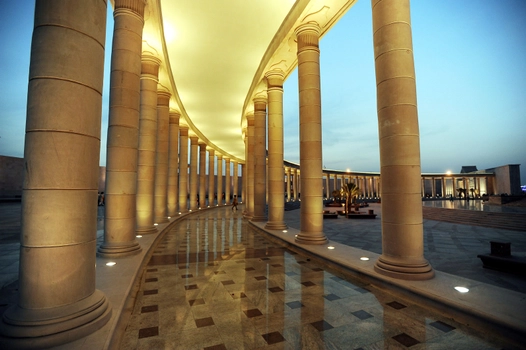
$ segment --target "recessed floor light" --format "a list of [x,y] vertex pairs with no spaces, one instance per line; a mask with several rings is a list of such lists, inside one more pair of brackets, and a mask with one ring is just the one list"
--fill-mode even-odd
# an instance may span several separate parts
[[286,230],[281,231],[284,233],[285,233],[289,232]]
[[142,238],[142,235],[136,235],[136,238]]
[[457,286],[455,287],[454,288],[454,289],[461,293],[465,293],[469,292],[469,289],[465,287]]
[[360,260],[364,261],[368,261],[370,259],[367,257],[360,257]]
[[336,248],[333,246],[328,246],[328,249],[332,250]]
[[112,266],[116,265],[116,262],[110,262],[106,263],[106,266]]

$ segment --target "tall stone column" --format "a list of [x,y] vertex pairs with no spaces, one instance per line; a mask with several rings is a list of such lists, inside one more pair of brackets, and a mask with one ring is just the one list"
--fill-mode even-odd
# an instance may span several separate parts
[[179,188],[178,184],[179,180],[178,178],[179,156],[179,125],[180,113],[176,111],[171,111],[169,114],[169,155],[168,178],[167,203],[167,212],[168,216],[173,217],[177,214],[178,204],[178,196]]
[[198,176],[197,172],[198,166],[198,142],[199,140],[197,136],[190,136],[190,195],[189,199],[190,203],[190,210],[197,210],[198,206],[197,198],[198,190]]
[[199,208],[206,208],[206,143],[199,143]]
[[233,196],[239,199],[238,187],[239,185],[238,181],[239,179],[239,165],[237,161],[234,161],[233,164]]
[[295,168],[294,170],[293,181],[294,201],[298,201],[299,188],[298,183],[299,176],[298,173],[298,169]]
[[291,199],[291,190],[290,192],[291,184],[291,169],[290,167],[286,167],[286,195],[287,201],[288,203]]
[[144,55],[142,62],[141,91],[140,108],[139,144],[138,163],[137,190],[136,210],[137,214],[137,234],[149,234],[157,232],[154,222],[154,199],[156,156],[157,130],[157,93],[158,73],[160,60],[155,57],[148,55]]
[[217,154],[217,204],[221,206],[222,204],[223,206],[223,196],[222,198],[223,190],[223,157],[221,154]]
[[215,187],[215,150],[211,148],[208,150],[209,154],[209,159],[208,186],[208,198],[209,206],[211,207],[215,205],[214,199]]
[[154,219],[156,223],[165,223],[169,221],[167,218],[167,196],[168,180],[169,136],[169,103],[171,94],[164,91],[159,91],[158,96],[158,105],[157,110],[158,114],[156,158],[155,184],[154,191]]
[[267,102],[265,98],[255,98],[254,101],[254,150],[253,154],[254,164],[254,213],[251,221],[266,221],[267,219],[265,214],[266,202],[266,106]]
[[[104,241],[98,251],[98,255],[104,257],[115,257],[131,255],[140,252],[141,248],[136,239],[136,207],[139,127],[141,71],[142,31],[144,22],[143,17],[143,6],[138,0],[135,5],[139,11],[129,8],[121,1],[116,3],[114,15],[114,26],[110,84],[110,100],[107,143],[106,179],[105,198],[104,231]],[[158,64],[153,66],[152,78],[157,79]]]
[[329,173],[326,173],[325,178],[325,182],[326,198],[329,199],[330,197],[330,179]]
[[246,164],[247,170],[247,197],[246,212],[245,216],[250,220],[254,215],[254,154],[254,115],[247,115],[247,140],[246,144],[248,145],[247,150]]
[[242,183],[241,190],[242,190],[241,195],[241,200],[244,202],[246,202],[246,192],[247,194],[246,185],[247,181],[246,172],[246,164],[242,164],[241,167],[241,179]]
[[[95,269],[97,202],[105,36],[106,28],[106,1],[77,2],[73,1],[37,1],[31,49],[24,158],[25,168],[22,204],[22,232],[20,236],[19,289],[17,304],[6,309],[0,324],[0,349],[47,348],[75,340],[91,333],[100,328],[110,319],[111,309],[104,294],[95,289]],[[142,6],[137,6],[136,25],[138,32],[142,27]],[[118,8],[115,15],[120,16]]]
[[188,126],[184,125],[180,125],[180,139],[179,162],[179,212],[184,213],[188,212],[188,134],[189,130]]
[[323,232],[323,212],[322,151],[321,108],[321,89],[320,84],[319,43],[320,27],[315,23],[307,23],[296,28],[298,64],[299,94],[300,144],[301,184],[301,211],[300,232],[296,238],[297,243],[310,244],[326,244],[328,240]]
[[[284,200],[285,196],[284,183],[284,163],[283,159],[284,155],[283,134],[283,87],[284,75],[281,70],[275,70],[266,73],[267,83],[268,107],[268,208],[268,221],[265,227],[268,229],[281,230],[288,228],[284,221],[284,213],[285,205]],[[289,187],[287,188],[288,195],[290,195]]]
[[228,205],[230,204],[231,186],[231,163],[229,158],[225,158],[225,204]]
[[423,255],[423,222],[420,189],[421,172],[415,77],[412,47],[412,41],[409,0],[373,0],[372,4],[376,78],[377,86],[377,104],[379,128],[380,161],[382,188],[382,254],[375,263],[375,271],[396,278],[416,280],[430,279],[434,276],[433,270]]

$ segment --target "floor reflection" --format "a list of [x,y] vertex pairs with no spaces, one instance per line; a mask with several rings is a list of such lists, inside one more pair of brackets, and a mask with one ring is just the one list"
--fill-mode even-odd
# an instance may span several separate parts
[[253,231],[240,216],[227,208],[200,213],[178,223],[158,243],[145,269],[133,312],[121,345],[122,349],[244,349],[274,348],[295,349],[378,349],[434,347],[439,348],[502,348],[504,344],[498,344],[482,335],[478,335],[450,320],[356,280],[348,280],[296,253],[275,245]]
[[470,210],[492,212],[515,213],[526,213],[526,207],[520,207],[497,205],[491,205],[485,202],[480,199],[474,200],[455,199],[454,201],[446,200],[423,200],[423,206],[426,206],[439,208],[456,209]]

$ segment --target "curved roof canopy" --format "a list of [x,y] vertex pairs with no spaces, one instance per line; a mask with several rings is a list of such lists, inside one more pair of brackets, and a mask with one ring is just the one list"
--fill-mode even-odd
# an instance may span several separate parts
[[159,77],[159,89],[171,92],[170,109],[181,113],[181,123],[190,126],[190,134],[198,136],[200,140],[226,157],[243,163],[245,155],[243,136],[247,115],[253,112],[252,101],[255,96],[266,96],[266,83],[264,75],[268,70],[281,69],[286,78],[297,65],[294,29],[302,23],[317,22],[324,35],[356,0],[154,0],[146,0],[145,23],[143,35],[143,53],[158,57],[161,61]]

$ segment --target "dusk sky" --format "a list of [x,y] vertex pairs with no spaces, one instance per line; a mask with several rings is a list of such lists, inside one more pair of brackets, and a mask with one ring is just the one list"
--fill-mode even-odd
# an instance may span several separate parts
[[[411,7],[421,149],[422,172],[459,172],[463,165],[474,165],[481,169],[510,164],[521,164],[521,183],[526,184],[526,8],[526,0],[412,0]],[[359,0],[321,41],[322,116],[323,120],[323,164],[330,169],[365,171],[379,171],[379,158],[375,79],[372,34],[371,1]],[[33,26],[34,0],[0,1],[0,65],[0,155],[23,157],[30,45]],[[297,75],[295,71],[284,85],[285,159],[295,162],[299,161]],[[106,71],[102,117],[101,165],[105,164],[109,77]],[[112,18],[110,13],[108,24],[106,70],[109,70],[109,55],[111,48]]]

